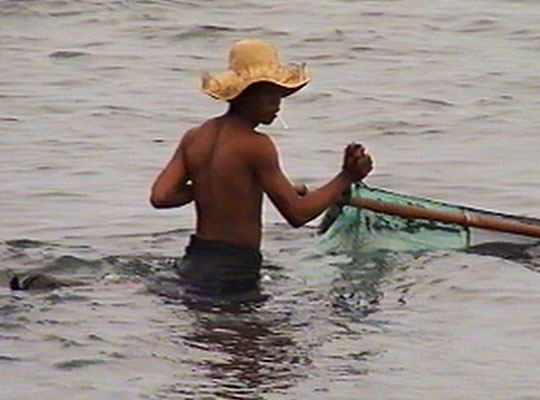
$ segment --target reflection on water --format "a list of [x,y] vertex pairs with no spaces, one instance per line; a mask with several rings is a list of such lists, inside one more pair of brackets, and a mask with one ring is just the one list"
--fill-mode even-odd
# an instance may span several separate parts
[[[179,382],[167,388],[165,392],[181,394],[187,399],[198,399],[204,394],[229,399],[255,399],[264,398],[264,393],[277,390],[283,390],[294,386],[297,379],[304,375],[303,367],[311,363],[311,359],[288,333],[290,329],[288,317],[271,313],[264,309],[264,304],[234,304],[215,306],[206,303],[184,302],[194,321],[188,333],[177,332],[178,345],[187,347],[199,353],[199,357],[193,361],[194,372],[198,379]],[[184,312],[177,311],[178,318],[185,318]]]
[[[174,259],[146,254],[139,256],[108,256],[91,262],[83,257],[66,258],[64,246],[40,246],[56,255],[31,260],[33,265],[49,261],[45,269],[54,273],[85,270],[98,284],[85,287],[57,290],[50,293],[16,293],[0,292],[0,335],[11,347],[0,354],[1,360],[21,370],[34,368],[44,378],[66,368],[80,375],[73,377],[73,391],[96,374],[118,373],[116,386],[137,393],[145,392],[148,399],[243,399],[300,398],[319,399],[336,398],[344,390],[352,400],[357,392],[368,395],[379,389],[379,380],[393,382],[383,390],[393,396],[410,376],[421,388],[423,380],[414,374],[417,363],[427,350],[421,337],[437,345],[441,333],[450,340],[460,340],[466,348],[475,349],[475,329],[468,326],[467,314],[478,313],[488,325],[487,335],[506,346],[514,345],[509,336],[499,334],[500,317],[497,310],[527,305],[534,315],[514,313],[514,317],[524,338],[532,332],[536,308],[527,303],[537,294],[532,287],[526,294],[524,283],[536,278],[503,261],[461,252],[433,254],[417,253],[400,254],[381,252],[351,260],[331,255],[307,258],[298,246],[287,250],[282,242],[275,240],[276,247],[287,251],[272,253],[278,265],[264,271],[272,276],[264,288],[274,296],[264,302],[218,304],[164,298],[138,291],[141,285],[131,280],[136,273],[144,280],[171,270]],[[293,267],[280,267],[282,254],[305,273],[323,268],[333,272],[325,276],[319,274],[306,282],[295,277]],[[428,353],[441,363],[449,359],[466,369],[474,368],[474,360],[468,363],[441,350]],[[515,246],[505,253],[513,257],[524,254],[532,261],[538,258],[538,247]],[[35,254],[37,245],[16,247],[21,260]],[[4,243],[5,253],[0,252],[0,261],[10,259],[12,247]],[[43,338],[44,334],[58,338],[59,347],[52,347]],[[119,280],[98,280],[104,273],[115,274]],[[533,364],[530,360],[513,375],[523,374]],[[452,330],[439,330],[449,317],[452,322]],[[485,306],[476,308],[462,307],[464,301]],[[102,391],[104,400],[116,389]],[[44,358],[50,367],[36,367]],[[502,347],[496,349],[500,357],[506,353]],[[141,379],[139,386],[131,386],[134,379]],[[64,382],[53,379],[55,386]]]
[[339,275],[332,283],[332,306],[334,310],[338,315],[347,317],[355,321],[359,321],[378,310],[380,301],[383,296],[380,285],[385,276],[395,264],[395,255],[389,252],[379,252],[370,255],[365,254],[348,262],[338,264],[339,270]]

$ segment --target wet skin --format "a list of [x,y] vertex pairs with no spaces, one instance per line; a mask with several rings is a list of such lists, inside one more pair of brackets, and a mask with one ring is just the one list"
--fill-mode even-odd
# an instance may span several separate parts
[[197,216],[196,234],[201,238],[260,248],[262,225],[261,217],[263,193],[266,193],[281,214],[292,226],[299,227],[318,216],[326,209],[340,199],[341,194],[355,181],[363,179],[373,168],[371,158],[360,144],[350,144],[345,148],[342,169],[327,184],[303,194],[304,188],[297,189],[282,171],[276,146],[268,135],[255,130],[259,124],[271,124],[279,112],[282,97],[285,93],[281,88],[269,83],[253,84],[232,102],[226,114],[209,120],[184,134],[172,158],[154,182],[150,199],[151,204],[157,208],[178,207],[195,201]]

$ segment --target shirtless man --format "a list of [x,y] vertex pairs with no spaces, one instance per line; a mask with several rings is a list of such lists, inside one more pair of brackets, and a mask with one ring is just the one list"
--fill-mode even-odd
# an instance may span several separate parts
[[178,207],[195,201],[197,216],[196,232],[186,250],[186,254],[179,266],[179,274],[208,293],[219,294],[248,290],[257,285],[261,260],[259,251],[262,228],[261,220],[263,193],[267,195],[290,225],[298,228],[316,217],[339,200],[342,194],[353,182],[361,180],[372,170],[372,160],[361,145],[349,144],[344,152],[342,169],[326,184],[316,190],[295,187],[281,169],[277,149],[270,137],[255,128],[261,124],[267,125],[272,123],[280,110],[281,99],[298,90],[309,82],[302,67],[284,67],[280,65],[274,47],[259,41],[241,41],[234,46],[230,55],[230,69],[236,76],[226,75],[216,80],[208,76],[203,79],[203,90],[212,96],[229,102],[229,110],[223,115],[209,120],[185,133],[169,163],[157,178],[152,188],[150,203],[157,208]]

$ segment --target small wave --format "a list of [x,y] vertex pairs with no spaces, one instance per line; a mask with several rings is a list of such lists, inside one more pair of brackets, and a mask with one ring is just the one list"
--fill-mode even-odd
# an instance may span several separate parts
[[7,122],[17,122],[20,120],[16,117],[1,117],[0,115],[0,121]]
[[421,132],[422,135],[438,135],[444,133],[444,131],[439,129],[426,129]]
[[355,46],[351,48],[350,47],[350,51],[355,52],[366,52],[373,51],[377,50],[373,47],[369,46]]
[[163,271],[170,270],[178,260],[174,258],[161,256],[107,256],[102,260],[107,264],[113,267],[114,270],[130,276],[145,277],[153,275]]
[[382,132],[383,137],[384,136],[404,136],[409,134],[410,133],[406,131],[390,130],[386,130]]
[[114,42],[110,41],[91,41],[93,42],[89,42],[82,45],[82,47],[88,48],[91,47],[99,47],[109,45]]
[[122,106],[110,104],[106,104],[99,107],[99,108],[108,110],[119,111],[135,111],[136,109],[129,107]]
[[5,242],[6,245],[13,248],[20,249],[37,248],[42,247],[48,245],[47,243],[39,241],[28,239],[17,239],[13,240],[9,240]]
[[334,96],[329,92],[318,92],[314,93],[310,92],[298,97],[295,101],[300,104],[317,102],[323,100],[332,98]]
[[[87,246],[65,246],[28,239],[16,239],[0,242],[0,260],[5,264],[0,271],[0,284],[4,287],[10,286],[14,278],[18,279],[19,286],[23,288],[53,289],[59,287],[84,285],[93,282],[110,282],[111,275],[115,276],[119,275],[121,280],[126,279],[130,280],[152,276],[163,271],[170,271],[179,259],[173,257],[150,255],[108,255],[95,258],[84,256],[93,250]],[[31,283],[25,285],[26,280]]]
[[74,359],[67,361],[63,362],[59,362],[53,365],[58,369],[69,371],[76,369],[82,368],[95,365],[104,364],[108,361],[101,359]]
[[458,32],[463,33],[477,33],[482,32],[493,31],[501,28],[501,24],[492,19],[484,18],[474,21],[470,22],[469,26],[458,30]]
[[72,347],[83,347],[86,345],[78,341],[61,336],[53,334],[50,334],[45,337],[45,341],[57,342],[61,344],[63,348]]
[[72,10],[68,11],[61,11],[49,12],[48,15],[52,17],[64,17],[77,16],[85,13],[85,11],[81,10]]
[[13,362],[20,361],[20,358],[6,355],[0,355],[0,363],[5,362]]
[[45,301],[50,304],[54,305],[63,303],[82,302],[87,302],[91,299],[86,296],[77,295],[72,293],[67,293],[64,292],[60,293],[53,293],[45,297]]
[[231,32],[235,32],[235,29],[228,27],[224,26],[212,25],[196,25],[187,28],[182,32],[176,34],[170,37],[173,40],[182,40],[191,39],[199,37],[204,37],[208,35]]
[[419,102],[425,103],[433,105],[449,107],[456,105],[452,103],[447,101],[436,99],[424,98],[418,99]]
[[78,57],[89,56],[90,54],[86,52],[79,51],[63,50],[59,50],[49,54],[49,57],[53,58],[64,59],[74,58]]
[[0,316],[5,317],[9,315],[13,314],[20,311],[22,308],[21,306],[14,304],[6,304],[2,306],[0,306]]
[[181,32],[175,34],[170,37],[173,41],[207,37],[233,33],[238,34],[249,34],[255,36],[267,37],[284,36],[289,34],[284,31],[267,29],[260,27],[235,28],[227,26],[206,24],[208,25],[195,25],[187,27]]
[[102,261],[98,259],[99,260],[88,260],[80,258],[76,256],[70,255],[63,255],[53,260],[49,265],[48,265],[43,269],[49,272],[69,272],[71,273],[79,269],[87,268],[92,269],[99,269],[102,265]]
[[89,196],[83,193],[79,193],[60,191],[49,191],[47,192],[43,192],[32,194],[31,197],[42,198],[66,198],[81,199],[86,198]]
[[199,25],[199,28],[204,31],[213,32],[231,32],[236,30],[233,28],[223,26],[215,25]]
[[0,329],[4,331],[23,330],[27,329],[23,323],[7,322],[0,322]]

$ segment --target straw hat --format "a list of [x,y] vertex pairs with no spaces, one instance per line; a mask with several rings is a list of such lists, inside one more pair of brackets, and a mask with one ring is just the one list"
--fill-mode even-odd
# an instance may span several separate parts
[[298,91],[311,80],[307,77],[304,64],[300,65],[293,64],[281,65],[276,49],[269,43],[258,40],[243,40],[234,44],[229,53],[229,70],[214,78],[207,72],[203,72],[202,81],[202,91],[214,98],[224,101],[231,101],[253,83],[262,82],[269,82],[277,85],[285,89],[284,97]]

